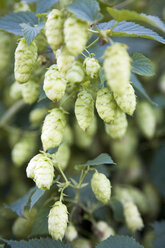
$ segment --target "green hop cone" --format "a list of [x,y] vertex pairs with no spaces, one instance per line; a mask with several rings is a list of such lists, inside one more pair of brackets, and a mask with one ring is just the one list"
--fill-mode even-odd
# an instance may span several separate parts
[[92,78],[97,78],[99,74],[100,70],[100,66],[98,60],[94,58],[91,58],[87,57],[84,61],[84,65],[86,72],[86,74]]
[[[34,180],[38,188],[43,189],[41,190],[46,190],[50,189],[51,186],[53,182],[54,174],[54,169],[52,161],[46,156],[44,155],[40,156],[38,156],[37,161],[33,161],[34,163],[34,176],[33,180]],[[32,170],[33,172],[32,164],[31,167],[32,168],[31,172],[33,175]]]
[[53,238],[57,240],[62,240],[63,238],[67,227],[68,217],[67,207],[61,202],[57,200],[51,209],[49,213],[48,220],[48,227],[49,233],[52,237]]
[[126,88],[123,94],[119,95],[115,93],[114,94],[115,101],[116,101],[118,105],[121,109],[124,112],[130,115],[133,115],[134,112],[136,107],[136,96],[133,88],[131,84],[128,84],[126,87]]
[[109,124],[106,124],[106,132],[111,138],[116,139],[122,138],[125,134],[127,129],[127,125],[128,125],[126,116],[124,112],[123,112],[119,109],[117,109],[114,121]]
[[58,101],[64,96],[67,83],[67,81],[66,81],[63,73],[58,70],[57,65],[52,65],[48,70],[45,75],[44,83],[43,88],[45,92],[45,93],[50,100],[54,101]]
[[11,40],[9,39],[11,39],[10,35],[2,31],[0,31],[0,73],[3,73],[3,70],[7,69],[8,65],[10,62],[10,44]]
[[141,131],[145,137],[149,139],[153,137],[155,133],[156,125],[156,120],[154,111],[151,105],[147,102],[139,102],[137,106],[136,117],[137,123]]
[[45,35],[45,31],[42,29],[38,35],[36,36],[35,41],[38,49],[38,53],[41,53],[46,50],[47,46],[47,40]]
[[126,224],[129,230],[132,230],[130,231],[134,232],[138,230],[141,230],[143,227],[143,221],[141,217],[137,207],[136,206],[133,202],[129,202],[125,204],[124,209],[124,213]]
[[109,123],[115,119],[116,112],[117,106],[117,105],[115,101],[112,93],[109,88],[102,88],[97,92],[96,101],[96,108],[99,115],[101,119],[102,119],[107,123]]
[[32,211],[26,210],[24,210],[23,215],[25,217],[18,217],[15,221],[12,227],[12,231],[16,238],[25,238],[31,233],[32,229],[33,222],[35,217],[36,217],[37,211],[37,210],[33,208],[33,209],[30,210]]
[[63,170],[65,170],[68,164],[70,156],[70,147],[65,143],[63,143],[54,154],[52,154],[53,165],[54,165],[57,170],[58,168],[59,167]]
[[56,51],[55,56],[56,54],[57,65],[60,71],[64,73],[65,73],[72,67],[73,61],[74,63],[75,58],[74,56],[70,54],[66,47],[62,46],[64,47],[62,47]]
[[79,238],[75,240],[75,242],[74,240],[72,244],[74,248],[91,248],[92,246],[91,242],[87,239],[85,238]]
[[78,19],[74,16],[69,16],[71,17],[67,18],[64,24],[64,37],[66,46],[70,53],[75,57],[79,55],[84,49],[88,40],[89,35],[88,32],[88,23],[79,19]]
[[67,241],[71,242],[77,238],[78,234],[78,233],[75,227],[71,224],[67,227],[65,234],[65,239],[66,237]]
[[40,93],[40,87],[41,87],[39,83],[31,79],[29,81],[21,85],[22,96],[24,100],[24,102],[28,104],[32,104],[37,101],[38,98]]
[[45,151],[51,148],[53,148],[59,146],[62,141],[66,124],[65,116],[64,115],[62,110],[57,108],[55,108],[50,111],[50,112],[46,117],[43,124],[41,138],[43,146],[43,147]]
[[10,88],[10,96],[13,100],[17,100],[21,98],[22,96],[21,85],[16,81],[13,83],[12,84]]
[[79,83],[83,81],[84,77],[85,76],[83,67],[81,63],[82,62],[77,61],[75,62],[74,62],[72,66],[68,71],[66,75],[66,80],[67,78],[68,82],[73,83]]
[[28,161],[31,156],[33,156],[34,153],[36,149],[36,138],[29,134],[26,135],[24,135],[14,146],[12,150],[12,160],[16,166],[20,167],[22,165],[27,161]]
[[73,135],[71,127],[68,125],[66,125],[63,138],[63,142],[65,142],[70,145],[74,144],[73,143]]
[[113,235],[115,235],[115,233],[114,229],[105,222],[103,221],[99,221],[99,223],[98,221],[94,227],[94,230],[97,237],[98,237],[99,241],[100,242],[104,240]]
[[26,11],[30,11],[30,7],[29,7],[28,3],[24,2],[19,2],[21,3],[15,3],[14,6],[14,12]]
[[32,158],[28,164],[27,168],[26,169],[26,173],[28,178],[34,179],[35,175],[34,172],[36,167],[39,162],[39,160],[43,158],[43,154],[38,154],[36,155]]
[[61,11],[57,9],[54,9],[49,13],[48,18],[45,27],[45,33],[49,44],[54,52],[62,45],[63,41],[63,33],[64,17],[62,11]]
[[91,184],[92,190],[94,194],[98,201],[102,202],[104,204],[108,203],[109,199],[110,201],[111,191],[111,184],[109,180],[105,175],[101,173],[95,172],[91,180]]
[[[88,132],[84,132],[80,127],[77,122],[75,122],[74,129],[75,141],[76,145],[82,149],[86,149],[87,148],[92,144],[93,139],[94,138],[86,133]],[[91,126],[90,124],[89,129]]]
[[83,129],[81,130],[86,131],[89,127],[91,123],[94,116],[94,106],[93,99],[90,93],[89,94],[86,90],[82,90],[78,95],[75,105],[75,113],[79,126]]
[[114,43],[113,45],[107,48],[104,54],[104,58],[105,58],[103,65],[104,70],[107,81],[108,86],[109,85],[113,92],[120,95],[120,94],[124,94],[125,91],[128,84],[130,80],[130,76],[131,68],[130,61],[131,61],[128,53],[127,52],[127,48],[125,44],[118,43]]
[[35,41],[32,41],[29,46],[27,44],[25,39],[23,38],[20,40],[15,52],[15,66],[14,70],[15,76],[16,81],[20,83],[26,83],[29,79],[31,75],[31,73],[37,59],[37,47],[35,43]]
[[47,108],[43,107],[39,108],[36,108],[31,111],[29,117],[31,124],[36,126],[40,125],[47,113]]

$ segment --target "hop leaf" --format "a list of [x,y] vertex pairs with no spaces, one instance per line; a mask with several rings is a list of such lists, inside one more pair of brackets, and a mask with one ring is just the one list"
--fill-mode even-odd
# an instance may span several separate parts
[[75,105],[75,113],[79,126],[85,131],[90,125],[92,121],[94,114],[94,107],[93,100],[92,96],[85,90],[82,90],[78,95]]
[[65,93],[66,85],[67,82],[64,77],[63,73],[62,73],[58,70],[56,65],[52,65],[48,70],[45,75],[44,84],[43,88],[48,98],[53,101],[57,101],[61,99],[63,97]]
[[79,55],[84,49],[89,37],[88,30],[88,25],[86,21],[83,21],[73,16],[72,16],[68,18],[67,18],[64,24],[64,37],[66,46],[70,53],[75,56]]
[[23,98],[25,102],[25,103],[29,104],[33,104],[38,98],[40,93],[40,84],[37,82],[31,79],[32,80],[30,80],[25,83],[21,85],[21,90]]
[[99,62],[96,60],[98,59],[92,58],[87,57],[84,61],[85,71],[86,69],[86,74],[92,78],[97,78],[99,74],[100,68]]
[[101,203],[105,204],[110,200],[111,190],[111,186],[110,182],[105,175],[101,173],[95,172],[95,173],[92,178],[91,182],[91,186],[94,193],[98,201],[103,202]]
[[114,121],[109,124],[106,124],[106,131],[108,135],[114,139],[122,138],[125,134],[127,129],[127,125],[128,125],[126,116],[124,112],[123,112],[119,109],[117,109]]
[[24,38],[22,38],[19,43],[16,49],[15,54],[15,66],[14,70],[15,76],[16,81],[20,83],[25,83],[29,80],[31,73],[32,70],[37,58],[37,47],[35,43],[35,41],[32,41],[28,47],[26,41]]
[[118,105],[123,111],[124,112],[130,115],[133,115],[134,112],[136,107],[136,98],[134,90],[131,84],[128,84],[126,87],[126,88],[123,94],[119,95],[115,93],[114,92],[114,97]]
[[108,88],[102,88],[97,92],[96,101],[96,108],[99,115],[101,119],[102,119],[107,123],[109,123],[114,120],[116,113],[117,106],[112,93]]
[[81,82],[84,78],[85,74],[84,76],[84,72],[83,67],[81,63],[82,62],[76,61],[68,71],[66,75],[66,79],[71,83],[77,83]]
[[59,146],[63,138],[64,130],[65,130],[66,122],[65,117],[62,111],[63,110],[57,109],[59,108],[55,108],[51,110],[51,111],[46,117],[43,124],[41,138],[43,145],[44,150],[49,150],[47,149],[53,148]]
[[57,64],[58,68],[61,72],[65,73],[71,68],[75,58],[74,56],[70,54],[66,47],[61,47],[63,48],[58,49],[55,54],[56,56]]
[[143,222],[139,212],[136,206],[133,202],[129,202],[125,204],[124,209],[124,214],[126,223],[129,229],[133,232],[135,232],[137,230],[141,230],[143,227]]
[[130,58],[126,50],[126,45],[119,43],[114,43],[113,45],[107,48],[104,54],[104,58],[105,58],[103,65],[104,70],[108,85],[109,85],[113,92],[114,92],[120,95],[120,94],[124,94],[125,91],[130,79],[130,70],[131,72]]
[[62,11],[61,11],[57,9],[54,9],[49,13],[48,18],[45,27],[45,32],[48,42],[51,47],[53,51],[55,51],[62,45],[63,41],[63,33],[64,17]]
[[156,123],[156,117],[153,109],[149,103],[147,102],[140,102],[142,103],[138,103],[137,107],[136,116],[137,123],[142,132],[146,138],[150,138],[149,139],[153,137],[155,133]]
[[67,207],[59,201],[57,201],[54,205],[50,211],[48,219],[48,228],[49,232],[52,237],[53,238],[57,240],[62,240],[64,236],[67,226],[68,218]]

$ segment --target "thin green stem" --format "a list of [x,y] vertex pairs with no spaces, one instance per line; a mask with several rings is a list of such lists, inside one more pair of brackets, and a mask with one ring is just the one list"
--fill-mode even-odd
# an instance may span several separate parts
[[82,52],[81,54],[86,58],[88,57]]
[[93,42],[86,47],[86,49],[88,49],[94,45],[96,44],[99,39],[99,37],[97,37]]
[[90,57],[90,52],[86,49],[84,49],[88,54]]
[[90,29],[88,29],[88,31],[94,33],[95,34],[99,34],[99,31],[94,30]]
[[70,183],[65,175],[63,171],[59,165],[57,165],[58,168],[66,183],[69,185]]

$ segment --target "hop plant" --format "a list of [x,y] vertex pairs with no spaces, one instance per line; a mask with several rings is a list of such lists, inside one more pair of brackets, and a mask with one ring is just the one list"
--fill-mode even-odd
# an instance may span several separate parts
[[116,101],[118,105],[121,109],[124,112],[130,115],[133,115],[134,112],[136,107],[136,98],[134,90],[131,84],[128,84],[126,87],[126,88],[123,94],[119,95],[115,93],[114,94],[115,101]]
[[[77,122],[76,122],[74,126],[74,130],[75,140],[76,145],[82,149],[86,149],[87,148],[92,144],[93,139],[94,138],[86,133],[88,132],[84,132],[80,127]],[[90,125],[89,129],[91,127]]]
[[79,125],[82,129],[83,131],[87,130],[87,129],[90,125],[92,121],[94,114],[94,106],[93,99],[90,93],[89,94],[86,90],[82,90],[78,95],[75,105],[75,114]]
[[[29,166],[29,170],[31,169],[31,174],[29,175],[33,175],[33,173],[34,173],[34,177],[33,179],[35,182],[38,188],[43,189],[41,190],[46,190],[50,189],[51,186],[53,182],[54,174],[54,169],[52,161],[45,155],[44,154],[41,156],[36,158],[36,155],[35,158],[37,160],[33,160]],[[33,171],[33,165],[34,167],[34,172]],[[31,168],[30,167],[31,165]]]
[[40,93],[40,86],[41,88],[40,84],[32,79],[29,80],[29,81],[21,85],[21,89],[22,95],[23,98],[25,103],[30,104],[32,104],[37,101],[38,98]]
[[48,218],[48,228],[49,232],[52,237],[53,238],[57,240],[62,240],[64,236],[67,226],[68,219],[68,215],[67,208],[62,202],[59,201],[55,202],[55,203],[50,211]]
[[52,157],[53,163],[56,169],[57,167],[57,170],[59,166],[62,170],[65,170],[68,164],[70,156],[70,149],[68,145],[69,144],[63,143],[58,149],[56,153],[52,154]]
[[21,98],[22,96],[21,85],[16,81],[11,85],[10,90],[10,96],[13,100],[17,100]]
[[117,106],[112,93],[109,88],[102,88],[97,92],[96,101],[96,108],[99,115],[101,119],[102,119],[107,123],[109,123],[115,119],[116,112]]
[[113,45],[107,48],[104,54],[104,58],[105,58],[103,65],[104,70],[108,85],[109,85],[113,92],[117,93],[115,94],[123,95],[126,89],[130,79],[130,73],[131,69],[130,60],[129,54],[127,52],[127,48],[125,44],[118,43],[114,43]]
[[57,108],[55,108],[50,111],[50,112],[46,117],[43,124],[41,138],[44,150],[47,150],[51,148],[57,147],[61,142],[63,138],[64,130],[65,130],[66,122],[65,117],[62,110]]
[[141,230],[143,227],[143,221],[138,210],[136,206],[133,202],[129,202],[125,204],[124,209],[124,214],[127,227],[133,232],[138,231],[136,230]]
[[72,145],[73,143],[73,135],[71,127],[68,125],[66,125],[63,138],[63,142],[65,142],[69,145]]
[[73,83],[79,83],[83,81],[85,75],[84,72],[83,67],[81,63],[82,62],[77,61],[75,62],[74,62],[72,66],[68,71],[66,75],[66,80],[67,78],[68,82]]
[[75,59],[75,57],[71,54],[69,52],[65,46],[62,47],[56,51],[55,56],[56,54],[57,65],[60,71],[64,73],[68,73],[66,72],[71,68],[73,63]]
[[36,147],[36,142],[35,137],[29,134],[25,135],[14,145],[14,146],[12,150],[12,160],[16,166],[20,167],[22,165],[34,154]]
[[43,88],[48,98],[53,101],[57,101],[61,99],[64,96],[67,82],[64,77],[63,73],[58,70],[57,65],[52,65],[48,70],[45,75],[44,84]]
[[30,210],[32,211],[24,210],[23,215],[25,218],[21,217],[18,217],[15,221],[12,227],[12,231],[14,235],[18,238],[26,238],[30,233],[31,232],[34,219],[37,213],[37,210],[33,208]]
[[99,223],[98,221],[94,227],[95,228],[95,232],[98,238],[99,238],[99,242],[100,242],[108,238],[109,236],[114,235],[115,235],[115,233],[114,229],[105,222],[103,221],[99,221]]
[[39,108],[37,108],[33,109],[30,113],[29,119],[30,119],[31,124],[36,125],[40,125],[44,118],[47,113],[47,108],[43,107]]
[[136,117],[137,123],[141,131],[145,137],[149,139],[153,137],[155,133],[156,124],[156,120],[153,108],[151,106],[148,102],[139,102],[137,106]]
[[32,41],[29,46],[27,44],[25,39],[23,38],[20,40],[15,52],[15,66],[14,70],[15,76],[16,81],[20,83],[26,83],[29,79],[34,65],[37,59],[37,47],[35,43],[35,41]]
[[14,12],[25,11],[30,11],[30,9],[29,5],[25,2],[21,2],[19,3],[15,3],[14,6]]
[[74,241],[73,242],[73,247],[76,248],[92,248],[92,244],[91,243],[88,239],[83,238],[79,238]]
[[124,112],[123,112],[119,109],[117,109],[114,121],[109,124],[106,124],[106,132],[108,135],[114,139],[118,139],[123,137],[125,134],[127,129],[127,125],[128,125],[126,116]]
[[96,197],[98,201],[103,202],[101,203],[105,204],[110,200],[111,192],[111,185],[109,180],[105,175],[101,173],[95,172],[91,180],[91,185],[93,193],[94,191],[95,197]]
[[73,15],[66,19],[66,20],[64,24],[64,37],[66,46],[70,53],[76,57],[77,56],[83,51],[88,40],[89,35],[88,34],[88,23],[79,19],[78,19]]
[[71,242],[77,238],[78,234],[76,229],[71,223],[67,228],[65,234],[66,239],[70,242]]
[[84,65],[86,72],[86,74],[92,78],[97,78],[99,74],[100,68],[100,66],[98,60],[94,58],[91,58],[87,57],[84,61]]
[[26,173],[28,178],[34,179],[35,175],[34,172],[37,165],[38,163],[39,165],[40,158],[42,161],[43,155],[44,154],[38,154],[36,155],[32,158],[28,164],[27,168],[26,169]]
[[54,9],[49,13],[47,21],[45,25],[45,33],[49,44],[54,52],[62,45],[63,41],[63,33],[64,17],[63,12],[57,9]]

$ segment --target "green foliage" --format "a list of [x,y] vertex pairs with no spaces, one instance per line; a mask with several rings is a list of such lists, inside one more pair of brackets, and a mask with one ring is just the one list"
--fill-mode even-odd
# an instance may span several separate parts
[[44,0],[38,0],[37,3],[37,11],[35,12],[40,13],[41,13],[45,12],[50,9],[53,5],[57,3],[59,0],[48,0],[50,1]]
[[136,242],[133,238],[125,236],[121,236],[117,235],[116,236],[112,236],[99,244],[99,245],[96,246],[96,248],[117,248],[115,247],[120,248],[129,248],[127,247],[134,248],[143,248],[143,246],[142,246]]
[[20,24],[21,28],[22,28],[23,36],[24,36],[26,40],[28,45],[29,45],[34,38],[39,34],[41,30],[44,26],[44,24],[40,24],[36,26],[37,25],[33,26],[29,25],[30,24],[22,23],[24,24]]
[[97,0],[86,0],[82,1],[80,0],[76,0],[70,5],[66,6],[67,9],[73,13],[79,18],[87,21],[91,24],[95,23],[102,19],[103,17],[103,15],[99,12],[100,10],[99,4],[98,4]]
[[43,208],[41,208],[38,212],[33,224],[32,231],[30,235],[31,237],[41,235],[48,235],[48,219],[47,219],[50,209],[47,207]]
[[131,57],[132,57],[132,72],[133,72],[139,75],[148,76],[153,76],[155,74],[153,68],[152,62],[146,57],[142,54],[138,53],[133,53]]
[[21,24],[25,23],[26,24],[30,23],[34,25],[38,24],[38,19],[35,14],[36,13],[30,12],[25,12],[21,11],[23,12],[12,13],[4,16],[0,19],[0,29],[7,31],[7,32],[15,34],[21,36],[23,35],[22,29],[20,25]]

